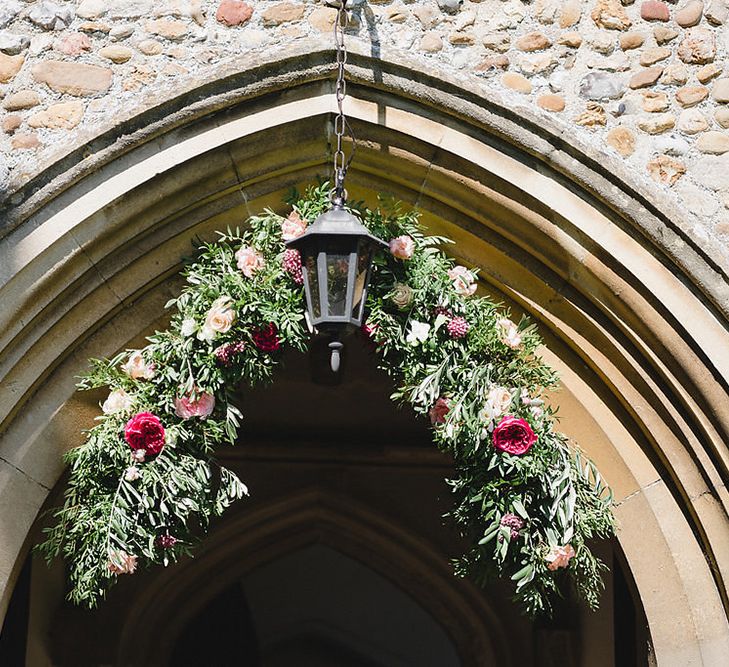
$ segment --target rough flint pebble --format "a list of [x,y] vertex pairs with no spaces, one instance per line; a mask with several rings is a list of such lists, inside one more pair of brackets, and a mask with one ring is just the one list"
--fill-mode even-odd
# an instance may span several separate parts
[[457,13],[463,4],[463,0],[437,0],[439,8],[443,11],[450,13]]
[[46,30],[62,30],[72,23],[74,15],[73,11],[68,7],[61,6],[47,0],[43,0],[42,2],[35,4],[28,15],[29,20],[36,25]]
[[12,22],[23,7],[17,0],[3,0],[0,3],[0,28],[4,28]]
[[580,81],[579,92],[581,97],[591,100],[614,99],[620,98],[623,94],[625,90],[625,81],[624,77],[598,72],[590,72]]
[[16,55],[27,49],[30,45],[30,41],[29,37],[7,32],[0,32],[0,52],[4,53],[7,55]]

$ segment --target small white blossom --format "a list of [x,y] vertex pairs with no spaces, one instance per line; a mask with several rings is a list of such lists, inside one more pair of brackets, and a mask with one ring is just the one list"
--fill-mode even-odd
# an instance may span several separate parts
[[416,321],[417,320],[413,320],[409,323],[411,328],[406,338],[406,342],[412,345],[416,345],[423,342],[428,338],[431,328],[429,324]]
[[190,337],[196,331],[197,327],[196,321],[192,318],[187,318],[182,321],[180,331],[181,335],[185,337]]
[[138,468],[134,466],[130,466],[125,470],[124,479],[129,482],[133,482],[141,477],[141,473]]

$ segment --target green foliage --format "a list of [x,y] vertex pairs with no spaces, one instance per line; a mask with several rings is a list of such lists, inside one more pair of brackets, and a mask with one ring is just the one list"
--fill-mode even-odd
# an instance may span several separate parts
[[[529,614],[550,613],[552,597],[560,592],[563,579],[570,579],[576,592],[592,609],[598,605],[603,566],[588,549],[589,540],[613,535],[612,498],[597,470],[555,430],[555,413],[544,401],[545,392],[558,386],[558,377],[537,355],[541,341],[534,325],[525,320],[513,325],[496,303],[467,292],[477,273],[461,267],[462,285],[455,278],[453,261],[439,248],[449,240],[424,235],[415,213],[383,199],[376,210],[352,204],[372,233],[385,240],[405,235],[412,240],[412,257],[403,260],[383,252],[376,258],[368,300],[367,326],[385,370],[394,377],[397,387],[392,399],[410,404],[420,414],[429,415],[439,400],[448,410],[433,426],[434,442],[454,457],[452,520],[472,546],[455,564],[457,572],[483,581],[494,575],[514,581],[515,597]],[[61,555],[70,563],[71,600],[93,607],[117,577],[125,555],[134,557],[140,565],[167,564],[187,555],[213,519],[247,490],[232,472],[217,467],[212,457],[217,444],[234,443],[242,417],[229,398],[230,389],[243,380],[252,385],[272,379],[280,353],[261,350],[254,342],[255,332],[273,322],[282,344],[304,351],[310,338],[304,320],[303,290],[283,268],[282,218],[270,210],[250,220],[245,232],[226,230],[215,243],[206,243],[184,273],[188,285],[167,306],[173,310],[169,329],[150,337],[141,357],[155,368],[151,377],[134,379],[122,364],[129,360],[129,351],[109,360],[92,360],[90,372],[79,383],[80,390],[101,387],[125,391],[129,401],[120,409],[106,409],[82,446],[66,455],[71,474],[64,505],[53,513],[54,522],[38,550],[49,559]],[[124,425],[134,414],[147,411],[159,416],[167,432],[166,446],[158,456],[135,463],[124,435]],[[495,425],[506,414],[525,420],[538,438],[529,451],[519,456],[498,451],[492,441]],[[290,204],[309,223],[329,206],[329,186],[324,182],[301,195],[292,192]],[[198,398],[206,394],[215,396],[215,410],[207,416],[183,419],[175,413],[177,398]],[[210,334],[205,325],[212,306],[226,296],[236,317],[229,328]],[[252,246],[262,257],[262,266],[249,278],[238,268],[235,255],[242,246]],[[556,549],[574,548],[574,557],[561,568],[548,568]],[[449,329],[457,317],[465,320],[467,330],[458,335]],[[503,404],[496,411],[489,401],[494,392],[501,392]],[[222,364],[221,350],[238,345]],[[160,543],[163,536],[174,536],[174,544]],[[518,531],[501,522],[518,522]]]

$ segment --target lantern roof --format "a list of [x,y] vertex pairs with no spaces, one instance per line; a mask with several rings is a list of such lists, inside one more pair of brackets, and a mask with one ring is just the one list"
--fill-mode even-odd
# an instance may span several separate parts
[[348,211],[344,207],[336,205],[318,216],[316,220],[309,226],[303,235],[285,243],[289,247],[299,249],[314,237],[333,236],[365,237],[375,245],[388,246],[385,242],[371,234],[358,217]]

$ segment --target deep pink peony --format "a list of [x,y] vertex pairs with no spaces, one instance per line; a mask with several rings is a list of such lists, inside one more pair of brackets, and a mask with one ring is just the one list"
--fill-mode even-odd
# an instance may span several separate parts
[[515,455],[522,455],[528,452],[537,440],[537,437],[528,423],[523,419],[515,417],[511,415],[506,415],[494,429],[493,434],[493,443],[495,448],[500,451]]
[[137,414],[128,421],[125,427],[125,439],[133,451],[141,450],[148,456],[153,456],[158,454],[163,449],[165,442],[165,431],[158,417],[152,413],[146,412],[142,412]]
[[440,397],[436,401],[429,411],[429,416],[432,424],[435,425],[444,423],[447,415],[450,409],[449,403],[447,399]]
[[175,414],[182,419],[189,419],[195,417],[206,417],[211,414],[215,406],[215,399],[214,395],[207,393],[200,393],[196,399],[189,397],[180,397],[175,399]]

